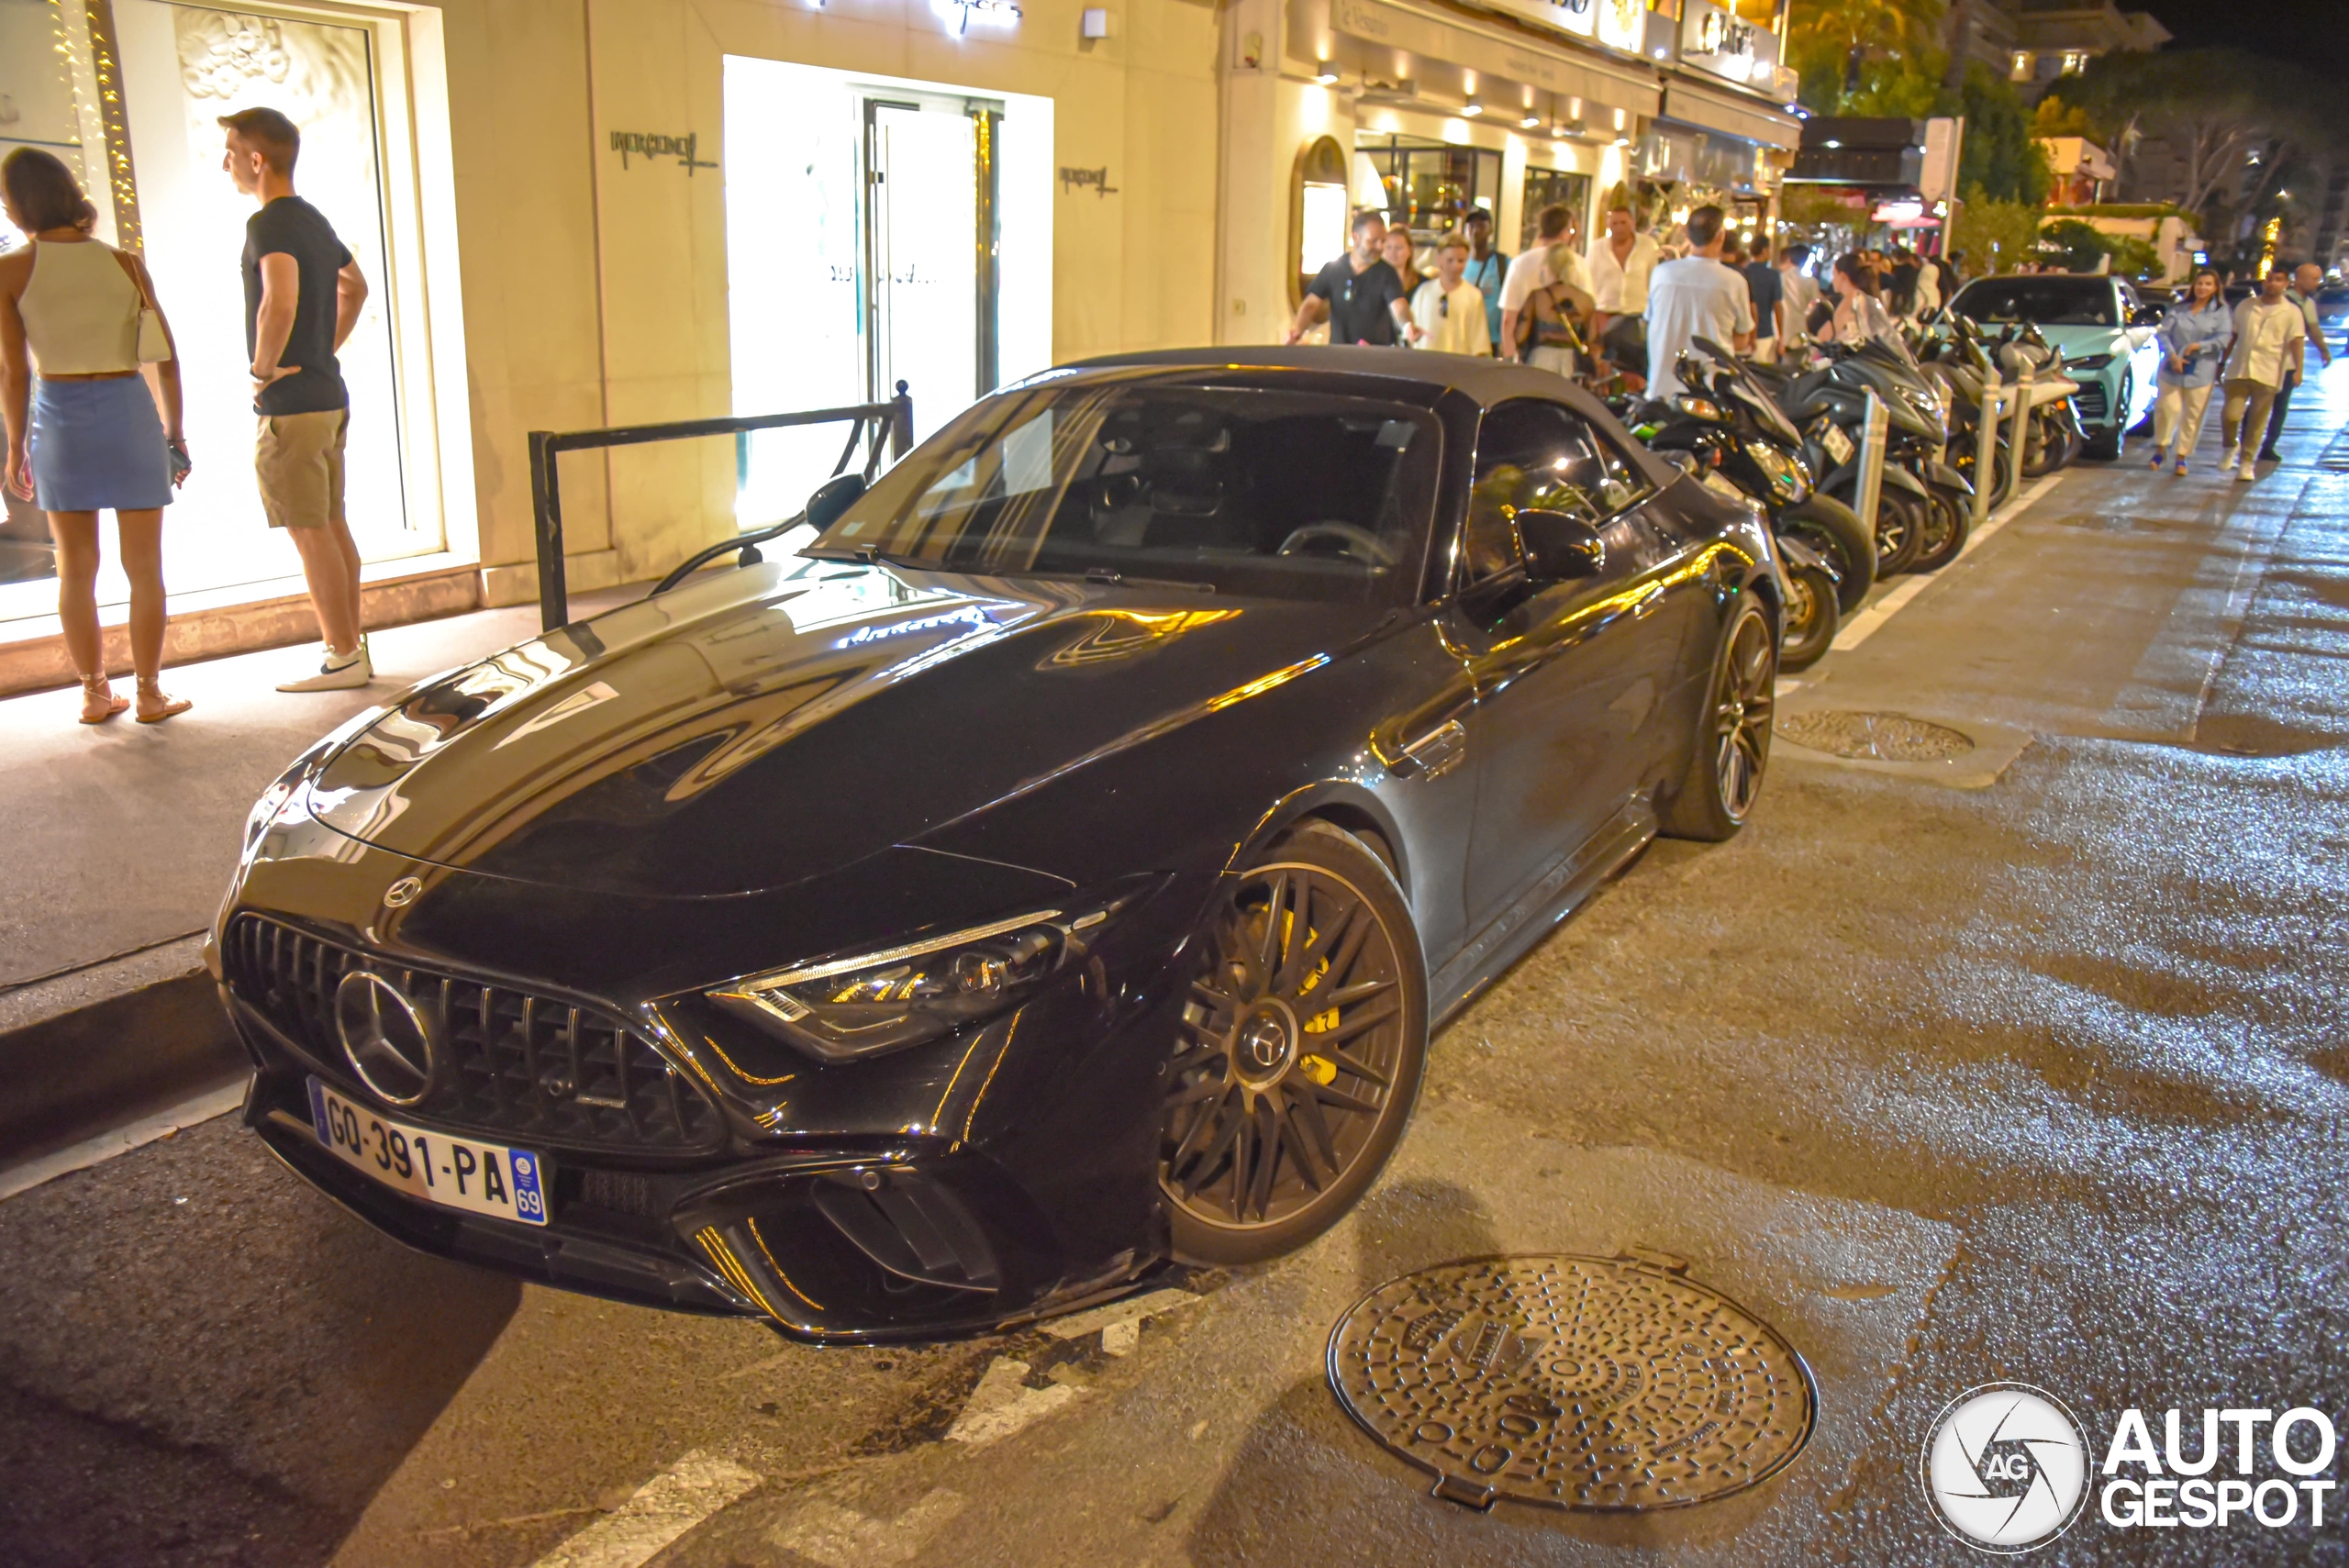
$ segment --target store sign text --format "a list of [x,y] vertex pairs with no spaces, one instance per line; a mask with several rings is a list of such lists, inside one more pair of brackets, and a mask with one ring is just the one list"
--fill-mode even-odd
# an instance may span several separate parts
[[1058,173],[1065,195],[1078,189],[1092,188],[1100,196],[1118,193],[1118,188],[1107,184],[1108,171],[1107,165],[1097,169],[1060,168]]
[[697,158],[697,132],[676,136],[653,133],[615,131],[608,132],[608,149],[620,153],[625,170],[631,156],[648,159],[673,157],[691,173],[696,169],[719,167],[716,161],[702,161]]
[[974,18],[1004,26],[1014,25],[1024,16],[1020,6],[1012,0],[933,0],[934,7],[940,16],[955,23],[957,34],[966,34]]

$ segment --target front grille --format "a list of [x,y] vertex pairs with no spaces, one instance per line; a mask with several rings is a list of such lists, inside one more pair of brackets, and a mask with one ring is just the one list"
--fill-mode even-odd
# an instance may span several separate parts
[[362,955],[262,917],[243,915],[231,923],[222,956],[230,989],[339,1077],[350,1076],[333,1017],[336,988],[352,969],[369,969],[395,983],[434,1021],[436,1069],[425,1100],[405,1111],[451,1124],[558,1144],[631,1151],[686,1151],[709,1147],[722,1138],[722,1121],[713,1103],[647,1041],[607,1016],[562,1001]]
[[2108,395],[2106,387],[2099,383],[2083,383],[2072,400],[2077,419],[2084,424],[2101,423],[2106,419],[2108,408]]

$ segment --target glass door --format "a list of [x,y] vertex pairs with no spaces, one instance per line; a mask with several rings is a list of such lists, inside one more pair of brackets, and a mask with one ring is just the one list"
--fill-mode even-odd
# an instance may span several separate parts
[[864,101],[866,166],[866,290],[871,396],[887,398],[903,381],[914,398],[917,438],[925,436],[996,385],[993,257],[995,252],[992,134],[999,115],[985,107],[875,97]]

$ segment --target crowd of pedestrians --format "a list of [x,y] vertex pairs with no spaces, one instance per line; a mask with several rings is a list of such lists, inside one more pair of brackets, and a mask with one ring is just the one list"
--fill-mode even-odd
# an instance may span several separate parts
[[[43,510],[57,553],[60,621],[83,690],[82,723],[100,724],[135,707],[138,722],[159,723],[190,708],[160,686],[167,621],[161,542],[164,510],[194,469],[183,431],[183,380],[176,344],[142,258],[96,239],[97,212],[66,164],[44,149],[21,146],[0,161],[0,206],[29,243],[0,257],[0,424],[6,424],[6,455],[0,484]],[[338,358],[367,295],[367,281],[324,217],[294,192],[300,132],[282,113],[259,107],[222,117],[223,167],[235,189],[256,203],[240,261],[256,430],[255,470],[265,520],[294,540],[326,649],[318,673],[280,685],[282,692],[363,686],[373,673],[361,622],[360,559],[344,515],[343,459],[350,409]],[[98,513],[116,513],[119,557],[130,587],[128,628],[136,703],[113,693],[95,594],[100,553]]]

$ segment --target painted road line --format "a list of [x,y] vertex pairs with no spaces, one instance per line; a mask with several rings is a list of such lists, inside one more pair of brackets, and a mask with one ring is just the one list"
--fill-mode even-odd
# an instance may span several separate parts
[[[1831,651],[1848,651],[1861,645],[1901,608],[1942,576],[1938,573],[1911,576],[1870,603],[1842,627],[1831,645]],[[1967,555],[2031,506],[2065,476],[2059,472],[2037,482],[1995,513],[1970,535],[1965,546],[1943,572],[1962,562]]]
[[1161,1316],[1196,1304],[1201,1297],[1186,1291],[1169,1288],[1150,1292],[1063,1318],[1050,1319],[1036,1325],[1042,1332],[1055,1339],[1067,1340],[1155,1316]]
[[1074,1399],[1080,1391],[1074,1385],[1057,1383],[1042,1389],[1028,1388],[1024,1382],[1030,1370],[1029,1362],[1000,1357],[990,1365],[948,1433],[946,1440],[976,1448],[1008,1438]]
[[823,1497],[809,1501],[771,1533],[770,1539],[777,1545],[828,1568],[879,1568],[908,1562],[964,1506],[959,1494],[941,1488],[929,1493],[894,1519],[879,1519]]
[[539,1559],[533,1568],[637,1568],[690,1529],[758,1485],[761,1478],[754,1473],[720,1456],[692,1451],[648,1482],[617,1509]]
[[86,1169],[240,1107],[246,1095],[247,1081],[240,1079],[233,1084],[210,1091],[165,1110],[107,1131],[69,1148],[0,1173],[0,1202],[72,1173]]

